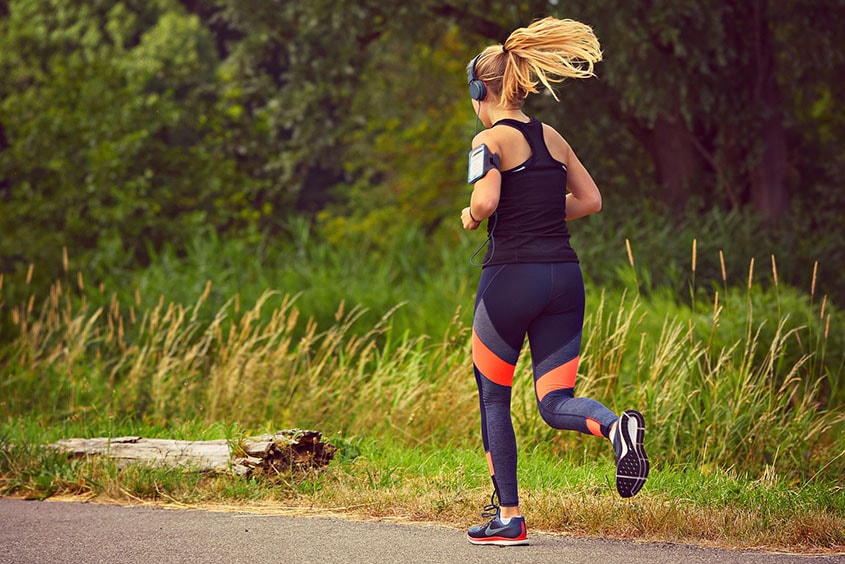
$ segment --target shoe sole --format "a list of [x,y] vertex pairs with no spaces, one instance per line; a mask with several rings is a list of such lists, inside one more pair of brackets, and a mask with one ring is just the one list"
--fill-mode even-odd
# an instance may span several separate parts
[[628,498],[637,494],[646,482],[650,467],[649,461],[643,445],[645,425],[643,416],[636,410],[626,410],[620,417],[618,425],[618,431],[624,443],[622,455],[617,463],[616,486],[621,497]]
[[508,546],[513,546],[528,545],[529,541],[526,539],[509,539],[503,538],[479,539],[467,536],[467,540],[472,544],[477,545],[485,545]]

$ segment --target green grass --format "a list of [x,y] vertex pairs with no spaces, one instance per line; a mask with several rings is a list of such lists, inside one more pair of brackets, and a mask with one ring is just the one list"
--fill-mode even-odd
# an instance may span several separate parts
[[[491,489],[483,458],[477,450],[451,446],[415,448],[406,445],[359,438],[332,438],[341,448],[337,459],[321,471],[259,479],[195,473],[136,465],[120,468],[112,461],[97,457],[70,461],[53,450],[8,438],[16,432],[4,424],[0,455],[0,494],[40,499],[56,496],[132,504],[143,503],[243,511],[344,514],[354,518],[432,522],[463,529],[480,521],[480,508],[488,502]],[[614,471],[609,444],[604,446],[605,453],[590,464],[578,464],[542,449],[520,452],[521,504],[531,529],[573,535],[685,542],[710,546],[756,548],[824,553],[845,550],[845,497],[837,480],[816,480],[796,485],[773,473],[756,479],[731,471],[702,472],[699,468],[656,464],[646,488],[632,500],[620,500],[613,489]],[[39,445],[63,434],[44,429],[39,433],[25,432]],[[149,429],[149,435],[166,434],[166,429]]]
[[[87,303],[51,298],[38,314],[17,316],[21,334],[4,352],[3,411],[8,418],[37,413],[55,422],[78,418],[100,421],[129,416],[147,425],[164,426],[180,421],[196,421],[211,426],[225,420],[252,429],[311,427],[334,433],[363,434],[385,438],[397,436],[412,446],[453,442],[461,447],[475,443],[477,401],[469,363],[469,329],[459,311],[440,337],[398,335],[390,328],[390,311],[372,327],[361,326],[362,308],[339,305],[333,326],[321,328],[312,320],[304,320],[289,295],[270,303],[275,296],[269,293],[235,311],[231,301],[204,323],[199,320],[205,293],[191,307],[163,301],[132,319],[124,318],[119,305],[95,309]],[[813,365],[813,351],[792,357],[787,353],[799,342],[812,342],[811,330],[781,317],[768,335],[769,319],[758,321],[748,312],[743,339],[719,335],[719,319],[698,329],[693,317],[678,308],[624,293],[592,295],[586,323],[579,394],[599,398],[618,412],[635,405],[645,413],[654,429],[654,445],[673,464],[693,463],[762,473],[768,465],[797,478],[843,471],[845,460],[832,458],[844,449],[840,430],[844,415],[831,392],[841,377],[820,361]],[[563,450],[582,447],[581,437],[549,430],[536,416],[527,352],[517,367],[514,406],[515,425],[526,439],[538,444],[551,440]],[[658,308],[670,310],[661,320],[653,311]]]
[[[60,495],[191,505],[226,505],[253,509],[283,506],[347,512],[363,517],[442,521],[462,528],[474,522],[491,489],[479,443],[477,398],[471,370],[469,312],[476,273],[465,266],[467,242],[418,262],[412,257],[427,241],[410,236],[384,253],[350,262],[348,252],[305,238],[297,244],[300,262],[270,265],[261,254],[248,261],[235,243],[213,242],[182,261],[166,257],[126,285],[91,287],[69,267],[47,295],[7,304],[0,278],[0,310],[12,336],[0,343],[0,494],[43,498]],[[813,289],[808,295],[779,283],[776,260],[750,265],[739,284],[723,274],[719,283],[697,287],[695,245],[686,293],[649,283],[649,273],[627,247],[629,264],[618,266],[617,283],[600,289],[590,282],[578,394],[597,398],[616,411],[635,406],[646,414],[654,471],[645,492],[629,503],[613,494],[610,450],[605,440],[549,429],[537,414],[527,348],[517,367],[512,409],[521,449],[520,474],[524,508],[534,529],[578,534],[688,541],[727,546],[762,546],[804,550],[842,549],[845,512],[840,478],[845,472],[845,388],[843,384],[843,333],[839,310]],[[131,435],[178,439],[240,438],[292,427],[319,429],[343,447],[338,461],[324,472],[261,481],[138,467],[120,470],[104,459],[68,461],[42,446],[60,438]]]

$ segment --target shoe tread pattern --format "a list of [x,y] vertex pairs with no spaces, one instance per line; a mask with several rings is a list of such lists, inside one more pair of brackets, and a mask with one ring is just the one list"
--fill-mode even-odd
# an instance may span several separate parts
[[634,410],[626,410],[620,418],[617,427],[617,440],[623,441],[617,463],[616,481],[617,489],[621,497],[628,498],[637,494],[645,483],[650,469],[650,464],[643,445],[645,425],[643,415]]

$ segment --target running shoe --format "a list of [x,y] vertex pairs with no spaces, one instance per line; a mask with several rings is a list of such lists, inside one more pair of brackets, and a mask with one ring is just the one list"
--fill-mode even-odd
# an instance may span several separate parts
[[473,544],[482,545],[513,546],[529,544],[525,522],[523,517],[512,517],[506,525],[501,521],[500,508],[494,501],[495,497],[495,492],[491,498],[491,504],[485,507],[481,517],[492,517],[490,521],[484,525],[471,527],[467,534],[468,541]]
[[635,410],[625,410],[619,418],[613,442],[616,455],[616,486],[621,497],[628,498],[637,494],[646,482],[650,467],[648,458],[643,445],[645,424],[642,414]]

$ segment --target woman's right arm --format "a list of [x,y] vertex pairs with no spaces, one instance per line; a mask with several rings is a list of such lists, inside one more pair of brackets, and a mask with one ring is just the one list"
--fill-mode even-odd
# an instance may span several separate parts
[[[469,204],[462,212],[462,221],[465,229],[477,229],[481,221],[493,215],[498,206],[501,188],[501,174],[498,169],[494,168],[489,170],[485,176],[477,181],[474,185]],[[478,147],[482,142],[487,144],[490,150],[501,157],[501,149],[497,137],[491,134],[491,130],[485,130],[477,135],[473,141],[472,148]]]
[[572,220],[599,212],[602,207],[602,199],[601,194],[594,180],[568,144],[564,141],[568,153],[566,162],[567,168],[567,189],[569,193],[566,196],[566,221]]

